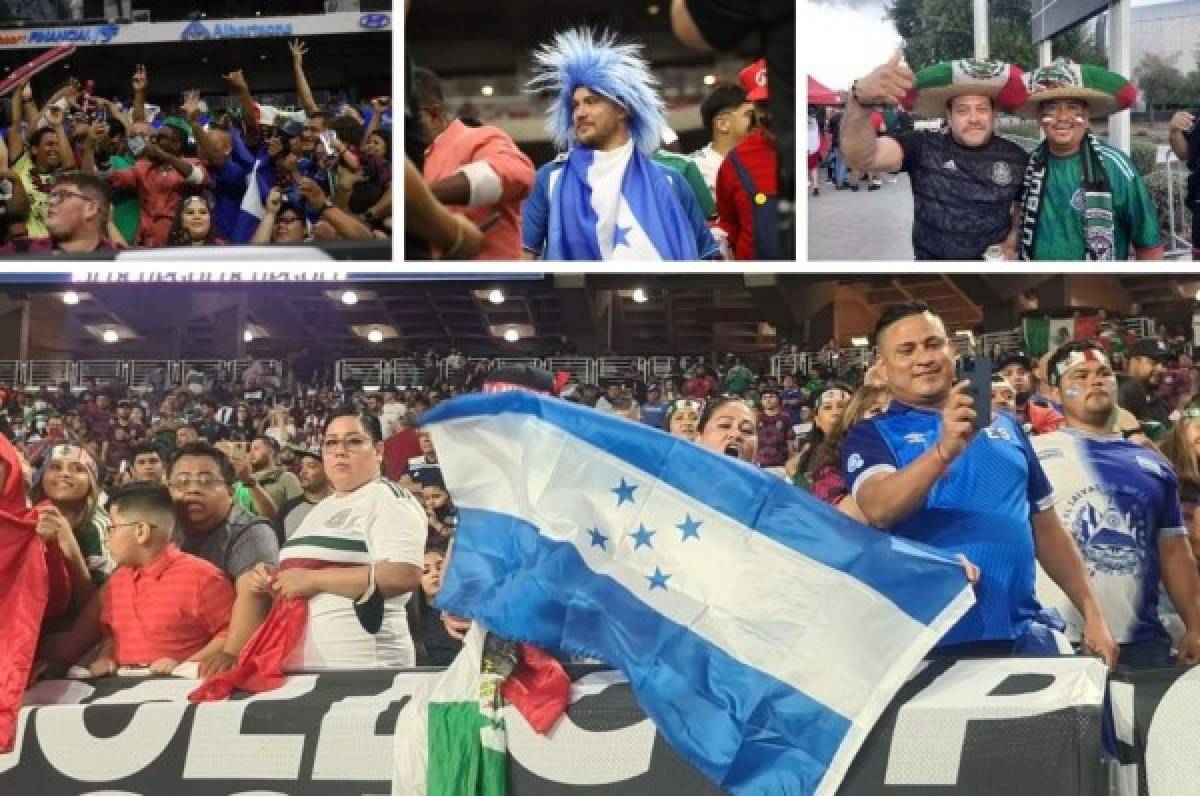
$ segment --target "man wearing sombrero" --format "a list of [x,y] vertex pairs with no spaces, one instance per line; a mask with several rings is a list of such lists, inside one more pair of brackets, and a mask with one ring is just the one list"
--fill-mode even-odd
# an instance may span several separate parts
[[1023,182],[1018,255],[1023,260],[1126,260],[1131,244],[1138,259],[1162,259],[1163,253],[1156,212],[1142,177],[1124,152],[1101,142],[1090,130],[1089,122],[1129,108],[1137,97],[1136,87],[1120,75],[1103,68],[1060,59],[1028,74],[1029,95],[1019,114],[1038,119],[1046,138],[1031,156]]
[[[914,75],[896,51],[893,58],[853,84],[842,127],[842,149],[852,168],[864,171],[905,171],[909,174],[914,202],[913,247],[917,259],[980,260],[991,245],[999,245],[1014,257],[1016,244],[1012,226],[1027,156],[1019,146],[992,133],[998,109],[1013,110],[1021,105],[1025,97],[1022,69],[999,61],[962,60],[932,64]],[[927,118],[945,117],[947,129],[941,132],[907,131],[877,136],[870,120],[870,105],[898,104]]]

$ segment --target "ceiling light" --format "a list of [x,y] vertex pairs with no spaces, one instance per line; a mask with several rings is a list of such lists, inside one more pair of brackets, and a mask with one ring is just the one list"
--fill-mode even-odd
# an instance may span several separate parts
[[103,341],[110,344],[118,342],[119,336],[117,332],[113,329],[107,329],[102,333]]
[[656,4],[651,4],[647,6],[647,13],[651,15],[657,15],[660,11],[660,7]]
[[648,297],[644,289],[639,287],[635,289],[632,295],[632,300],[636,303],[644,303],[648,301]]
[[490,85],[484,85],[481,89],[481,93],[485,96],[492,96],[494,92],[494,88]]
[[710,74],[704,76],[703,81],[704,85],[709,86],[714,85],[716,81],[716,77]]
[[369,342],[377,344],[383,341],[384,337],[383,332],[377,328],[370,331],[367,336]]
[[254,337],[253,333],[250,329],[246,329],[243,334],[243,338],[244,342],[249,343],[253,341]]
[[488,297],[489,302],[496,305],[503,304],[505,300],[505,295],[501,289],[494,289],[489,292]]
[[352,290],[347,290],[342,293],[341,300],[345,305],[350,306],[357,304],[358,300],[357,294]]
[[62,299],[65,304],[70,305],[77,305],[80,300],[79,294],[74,291],[68,291],[63,294]]
[[504,339],[508,342],[513,343],[517,342],[520,338],[518,331],[514,328],[509,328],[504,333]]
[[853,337],[851,340],[851,344],[856,347],[866,347],[869,345],[869,341],[867,337]]

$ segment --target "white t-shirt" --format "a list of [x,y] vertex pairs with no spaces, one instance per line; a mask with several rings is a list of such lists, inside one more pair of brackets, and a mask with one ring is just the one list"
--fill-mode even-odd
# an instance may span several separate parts
[[[369,561],[407,563],[422,567],[428,522],[423,507],[408,491],[380,478],[344,496],[332,495],[313,507],[293,536],[286,541],[280,553],[280,564],[290,559],[309,559],[349,565],[367,565]],[[343,669],[415,666],[415,652],[404,609],[411,595],[407,594],[386,599],[382,628],[374,636],[363,629],[350,598],[321,592],[309,599],[309,616],[304,639],[286,663],[286,669]]]

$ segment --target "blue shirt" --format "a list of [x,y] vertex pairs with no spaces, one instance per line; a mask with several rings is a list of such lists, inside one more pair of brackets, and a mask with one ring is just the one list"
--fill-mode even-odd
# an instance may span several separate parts
[[[982,571],[975,589],[976,604],[942,639],[937,646],[984,641],[1014,640],[1023,635],[1041,607],[1035,596],[1035,549],[1030,516],[1051,507],[1054,501],[1052,489],[1023,430],[1011,415],[1002,412],[992,424],[978,433],[930,490],[923,504],[892,527],[891,532],[952,553],[962,553]],[[852,426],[842,449],[842,465],[853,496],[870,476],[902,469],[936,444],[942,429],[941,413],[893,401],[886,412]]]
[[665,429],[665,419],[669,405],[665,402],[661,401],[654,403],[647,401],[641,405],[641,418],[643,422],[656,428]]
[[254,165],[255,157],[246,145],[242,137],[235,127],[231,126],[229,130],[232,147],[221,168],[213,171],[213,191],[214,199],[213,222],[218,233],[225,241],[243,243],[248,242],[249,238],[242,242],[235,239],[239,211],[248,186],[248,179]]
[[[1158,545],[1162,537],[1187,535],[1179,500],[1178,478],[1168,461],[1155,450],[1115,436],[1100,437],[1075,429],[1063,429],[1034,438],[1033,447],[1058,496],[1055,510],[1081,550],[1089,580],[1117,644],[1170,639],[1160,619],[1158,609],[1160,570]],[[1082,619],[1059,587],[1039,572],[1037,591],[1041,603],[1059,610],[1066,621],[1068,635],[1074,642],[1080,639]]]
[[[557,177],[551,178],[565,166],[567,157],[564,153],[539,168],[536,173],[533,187],[528,198],[522,203],[522,246],[526,250],[544,257],[549,229],[550,204]],[[681,204],[696,238],[698,252],[701,259],[713,259],[719,257],[719,249],[691,188],[678,172],[651,161],[648,165],[660,172]]]
[[798,387],[791,388],[782,388],[780,391],[780,401],[783,409],[789,417],[793,425],[801,423],[801,410],[803,405],[806,401],[804,391]]

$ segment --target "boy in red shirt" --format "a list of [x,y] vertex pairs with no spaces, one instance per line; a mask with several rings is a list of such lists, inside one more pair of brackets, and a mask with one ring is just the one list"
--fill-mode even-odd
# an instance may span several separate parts
[[114,492],[108,508],[113,523],[106,543],[118,568],[108,580],[101,609],[102,643],[97,659],[89,668],[93,676],[111,675],[121,666],[148,666],[154,674],[170,674],[181,662],[199,660],[223,645],[228,630],[235,591],[223,572],[203,559],[182,552],[171,541],[176,517],[168,487],[152,482],[134,482]]

